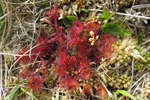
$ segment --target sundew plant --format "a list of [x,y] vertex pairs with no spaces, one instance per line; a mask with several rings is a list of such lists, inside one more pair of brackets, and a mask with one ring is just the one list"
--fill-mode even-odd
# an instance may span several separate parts
[[[90,78],[92,78],[95,73],[92,67],[90,67],[90,63],[93,62],[97,65],[99,63],[102,57],[104,57],[108,59],[110,58],[113,52],[113,50],[111,46],[114,41],[115,41],[116,37],[111,34],[107,33],[103,33],[101,30],[102,26],[102,24],[92,18],[87,20],[84,22],[77,20],[73,21],[73,24],[69,26],[68,27],[67,29],[58,22],[58,16],[59,16],[58,12],[57,5],[48,11],[48,19],[44,18],[43,18],[39,20],[49,24],[54,27],[56,31],[48,35],[43,33],[41,33],[36,42],[35,45],[38,45],[33,49],[31,50],[31,54],[35,54],[30,56],[24,56],[20,59],[20,63],[24,65],[24,66],[21,72],[22,77],[29,81],[27,84],[29,88],[35,91],[42,91],[45,86],[44,85],[45,80],[48,76],[48,70],[52,67],[52,63],[55,67],[55,70],[54,70],[58,80],[56,81],[57,85],[66,89],[66,90],[75,89],[77,92],[82,85],[83,87],[82,95],[85,95],[85,93],[90,94],[88,95],[93,94],[93,89],[94,87],[89,83]],[[101,94],[102,91],[105,91],[104,87],[100,83],[96,84],[98,85],[96,90],[100,97],[103,97],[104,94]],[[24,48],[17,54],[23,54],[30,49],[26,46],[25,48]],[[34,65],[28,65],[29,63],[33,63],[34,61]],[[82,82],[82,81],[86,81],[86,82],[83,86]],[[102,86],[102,90],[100,89]]]

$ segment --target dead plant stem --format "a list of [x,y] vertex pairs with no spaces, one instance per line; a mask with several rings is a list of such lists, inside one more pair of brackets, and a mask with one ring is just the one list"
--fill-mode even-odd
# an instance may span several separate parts
[[[150,19],[150,17],[144,16],[135,15],[123,13],[110,11],[110,13],[114,13],[118,15],[128,16],[135,17],[142,19]],[[102,10],[94,9],[87,9],[90,11],[97,11],[102,12]]]
[[132,74],[131,78],[130,89],[128,90],[130,94],[131,91],[131,88],[133,83],[134,75],[134,57],[132,60]]
[[31,48],[27,51],[14,62],[10,67],[8,74],[10,75],[11,71],[11,70],[16,63],[24,56],[29,52],[36,47],[40,45],[41,44],[39,44],[35,45],[35,46]]
[[22,6],[23,6],[29,2],[31,0],[28,0],[25,2],[21,4],[23,5],[19,6],[13,10],[7,13],[0,17],[0,20],[4,19],[6,17],[13,12],[18,9]]
[[1,68],[0,69],[0,99],[2,100],[2,96],[3,84],[2,82],[3,74],[2,61],[2,55],[0,55],[0,62],[1,60],[0,64]]

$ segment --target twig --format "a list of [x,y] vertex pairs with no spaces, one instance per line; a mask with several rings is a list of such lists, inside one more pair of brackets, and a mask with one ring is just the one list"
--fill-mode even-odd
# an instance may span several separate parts
[[[142,19],[150,19],[150,17],[142,16],[129,14],[117,12],[114,12],[110,11],[110,13],[114,13],[118,15],[128,16],[135,17]],[[102,10],[94,9],[87,9],[90,11],[98,11],[102,12]]]
[[3,74],[2,61],[2,55],[0,55],[0,62],[1,60],[0,65],[1,63],[0,67],[1,65],[0,72],[0,99],[2,100],[2,94],[3,86],[2,88],[3,84],[2,82]]
[[133,96],[138,89],[141,84],[142,83],[139,83],[132,94]]
[[132,60],[132,76],[131,78],[130,89],[128,90],[130,94],[131,91],[131,88],[133,83],[134,75],[134,57]]
[[7,60],[4,55],[5,63],[5,78],[4,83],[5,89],[9,83],[8,78],[8,71]]
[[[37,19],[36,17],[36,19],[33,23],[33,35],[31,41],[32,39],[31,43],[30,48],[32,48],[32,43],[33,45],[34,38],[36,31],[36,23],[40,16],[40,14]],[[31,57],[31,52],[30,50],[29,57]]]
[[[16,3],[13,3],[14,2],[0,1],[0,2],[8,3],[8,4],[16,4]],[[35,4],[42,3],[44,0],[40,1],[36,1]],[[28,3],[28,1],[30,1],[30,0],[25,1],[27,2],[26,4],[32,4],[30,2]],[[17,3],[17,4],[22,5],[23,3]],[[45,0],[45,1],[47,3],[47,2],[50,2],[48,0]],[[24,2],[25,3],[25,2]]]
[[107,88],[101,80],[99,78],[99,80],[106,90],[108,94],[111,98],[114,98],[114,96]]
[[[131,88],[133,88],[142,78],[146,76],[147,73],[146,73],[136,82],[135,82]],[[129,91],[129,90],[128,89],[128,91]]]
[[[6,20],[5,18],[5,22],[3,32],[1,39],[1,46],[3,43],[4,37],[6,33],[7,25]],[[2,47],[0,47],[0,48],[4,48]]]
[[[16,54],[4,53],[0,52],[0,55],[4,55],[15,56],[30,56],[28,55],[22,55]],[[34,55],[38,55],[36,54],[31,54]]]
[[141,90],[140,88],[141,92],[145,98],[147,100],[148,100],[146,96],[144,95],[144,91],[143,90],[145,82],[145,77],[142,85],[142,86]]
[[[8,17],[8,22],[9,24],[8,25],[6,34],[3,41],[2,40],[2,45],[5,44],[8,38],[11,31],[12,23],[12,19],[11,15],[9,16]],[[7,5],[8,12],[11,12],[12,10],[12,6],[11,6],[7,4],[6,7]],[[6,23],[5,22],[5,24],[6,24]]]
[[136,9],[146,8],[149,8],[150,6],[150,4],[142,4],[140,5],[136,5],[131,8]]
[[146,44],[150,42],[150,39],[148,39],[148,40],[142,43],[141,46]]
[[27,51],[14,62],[12,66],[11,64],[11,66],[8,73],[10,75],[12,67],[25,55],[29,52],[36,47],[40,45],[41,44],[39,44],[35,45],[35,46],[31,48]]

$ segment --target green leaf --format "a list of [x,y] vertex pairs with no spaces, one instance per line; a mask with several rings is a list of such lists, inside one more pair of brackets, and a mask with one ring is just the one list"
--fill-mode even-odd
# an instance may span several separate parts
[[100,15],[101,18],[105,18],[105,16],[104,15]]
[[116,92],[117,92],[124,95],[124,96],[129,97],[134,100],[138,100],[137,99],[126,91],[124,90],[116,90]]
[[[4,22],[2,21],[5,19],[0,20],[0,31],[2,31],[4,27]],[[3,11],[0,3],[0,17],[3,16]]]
[[127,36],[131,35],[131,34],[129,29],[125,29],[122,34],[123,36]]
[[105,20],[104,21],[105,25],[108,21],[108,19],[107,19]]
[[112,13],[112,14],[109,15],[112,16],[116,13]]
[[18,90],[20,88],[15,88],[13,89],[12,89],[10,93],[3,99],[5,100],[9,100],[7,99],[13,98],[13,97]]
[[19,83],[20,84],[28,83],[29,81],[30,80],[26,80]]
[[25,93],[27,91],[24,91],[19,94],[18,93],[18,97]]
[[16,8],[17,6],[17,4],[12,4],[12,6]]
[[58,0],[55,0],[54,4],[56,5],[56,4]]
[[63,23],[65,26],[69,26],[73,24],[73,21],[77,20],[77,18],[73,16],[67,16],[63,19]]
[[[2,33],[4,32],[2,32],[4,28],[4,24],[5,25],[3,21],[5,20],[3,19],[1,20],[0,21],[0,39],[1,41]],[[3,12],[1,4],[0,5],[0,17],[3,16]]]
[[110,19],[113,20],[115,18],[113,17],[112,17],[115,13],[110,14],[110,12],[108,12],[104,7],[103,11],[103,15],[100,15],[100,17],[106,19],[104,21],[105,25]]
[[46,5],[44,6],[49,7],[50,5],[48,2],[48,0],[42,0],[42,2]]
[[19,86],[19,84],[18,84],[10,84],[8,85]]
[[102,31],[105,33],[110,33],[116,36],[119,35],[120,31],[120,26],[114,23],[106,23],[108,24],[104,24],[102,27]]
[[83,9],[82,7],[81,11],[85,11],[83,12],[88,13],[88,10],[87,9]]
[[107,13],[107,11],[104,7],[103,12],[104,16],[107,17],[108,17],[109,13],[108,11]]
[[36,100],[38,100],[36,97],[29,92],[28,93],[27,88],[21,88],[22,91],[26,93],[30,96]]
[[111,17],[112,20],[114,20],[114,17]]
[[116,92],[112,92],[114,93],[114,100],[117,100],[117,93]]
[[19,92],[19,88],[15,93],[13,99],[13,100],[17,100],[17,96]]
[[2,31],[4,28],[4,22],[2,22],[2,24],[0,20],[0,31]]
[[121,18],[123,19],[117,19],[116,24],[121,25],[122,25],[125,19],[126,18]]
[[0,3],[0,16],[4,15],[3,14],[3,11]]

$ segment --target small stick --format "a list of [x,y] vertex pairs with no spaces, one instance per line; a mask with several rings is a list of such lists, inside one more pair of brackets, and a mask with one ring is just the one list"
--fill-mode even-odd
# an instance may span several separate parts
[[[110,11],[110,13],[114,13],[118,15],[122,15],[127,16],[135,17],[143,19],[150,19],[150,17],[144,16],[135,15],[123,13],[118,12],[114,12]],[[102,12],[102,10],[94,9],[87,9],[90,11],[98,11]]]

